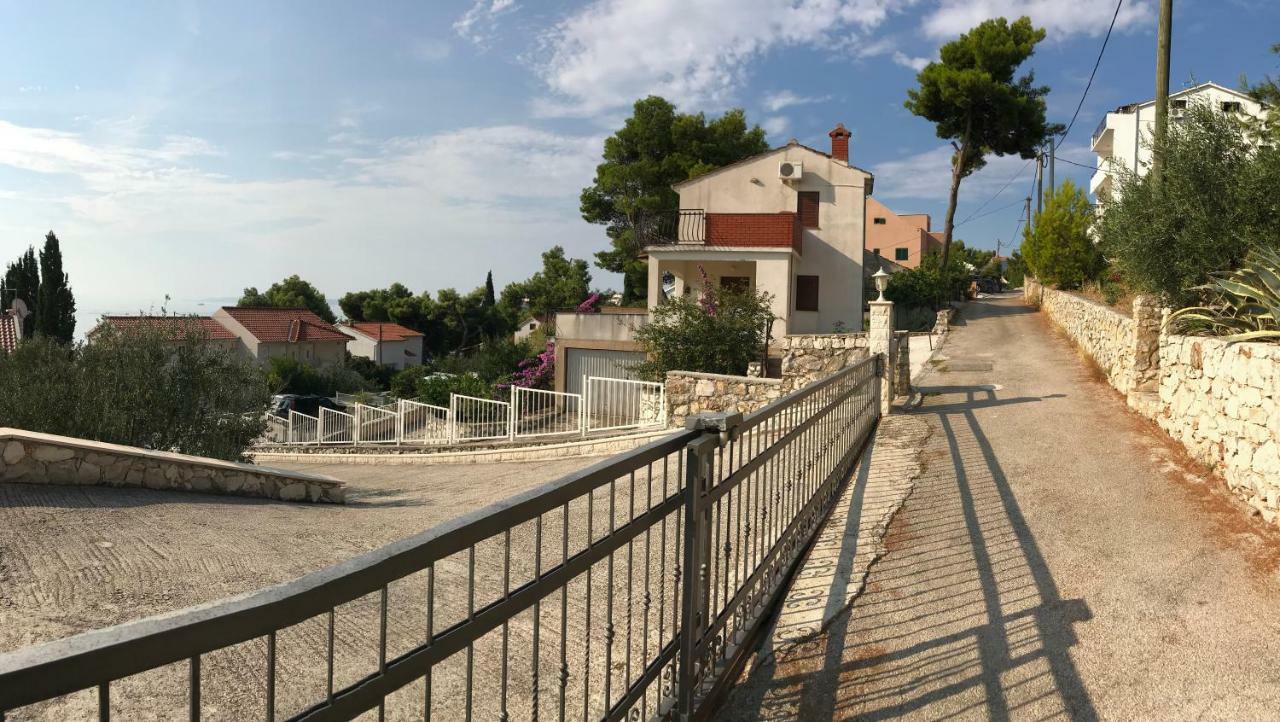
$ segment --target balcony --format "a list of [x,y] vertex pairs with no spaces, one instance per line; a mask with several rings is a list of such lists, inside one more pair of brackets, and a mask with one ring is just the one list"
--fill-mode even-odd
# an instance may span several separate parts
[[797,253],[802,252],[803,229],[798,214],[791,212],[767,213],[707,213],[700,209],[682,209],[680,210],[645,214],[636,225],[638,237],[643,246],[690,246],[786,248]]
[[616,308],[606,307],[599,312],[591,313],[584,313],[573,311],[557,312],[555,318],[555,329],[557,338],[585,341],[630,342],[635,340],[634,332],[649,321],[648,308]]
[[1113,149],[1114,129],[1108,126],[1108,121],[1110,113],[1101,120],[1091,137],[1091,149],[1099,155],[1108,156],[1112,153]]

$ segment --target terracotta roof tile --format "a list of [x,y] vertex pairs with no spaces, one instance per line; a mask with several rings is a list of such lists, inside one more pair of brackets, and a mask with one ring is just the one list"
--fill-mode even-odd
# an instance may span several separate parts
[[124,331],[145,327],[155,329],[170,327],[175,329],[185,324],[191,324],[207,335],[208,340],[229,340],[236,339],[235,335],[211,317],[205,316],[158,316],[135,315],[131,316],[102,316],[102,323],[110,325],[119,330]]
[[11,310],[0,312],[0,352],[11,353],[15,350],[19,337],[18,320],[16,314]]
[[380,338],[384,341],[400,341],[410,338],[423,337],[422,333],[394,323],[364,322],[354,322],[348,326],[371,338],[376,340]]
[[306,308],[244,307],[226,306],[221,309],[261,342],[341,341],[346,342],[350,338]]

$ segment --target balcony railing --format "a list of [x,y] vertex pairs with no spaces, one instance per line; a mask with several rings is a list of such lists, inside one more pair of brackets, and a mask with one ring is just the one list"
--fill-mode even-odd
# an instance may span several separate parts
[[700,209],[683,209],[676,211],[666,211],[646,213],[642,214],[636,224],[637,236],[643,246],[683,244],[703,244],[706,239],[706,213]]
[[1096,144],[1098,140],[1107,129],[1107,117],[1104,115],[1097,127],[1095,129],[1091,137],[1091,145]]
[[643,246],[678,245],[705,245],[710,246],[788,248],[800,253],[802,246],[802,227],[797,212],[765,213],[707,213],[700,209],[682,209],[677,211],[657,212],[643,215],[636,225],[638,237]]

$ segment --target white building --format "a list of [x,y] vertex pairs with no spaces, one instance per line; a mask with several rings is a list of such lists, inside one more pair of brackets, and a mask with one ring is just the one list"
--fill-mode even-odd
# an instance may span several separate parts
[[337,326],[338,330],[352,339],[348,345],[349,352],[354,356],[369,358],[379,364],[401,369],[422,364],[424,349],[424,334],[394,323],[358,322],[348,325],[344,324]]
[[529,338],[542,324],[540,320],[534,317],[527,317],[517,328],[513,335],[514,342],[519,343]]
[[[1101,205],[1116,192],[1118,175],[1135,169],[1139,175],[1145,175],[1151,164],[1151,140],[1154,132],[1155,112],[1155,100],[1122,106],[1107,114],[1094,132],[1090,146],[1097,155],[1097,170],[1091,179],[1089,189]],[[1171,122],[1178,122],[1188,108],[1198,103],[1205,103],[1219,111],[1261,117],[1265,112],[1263,106],[1244,93],[1210,82],[1205,82],[1169,95],[1169,113]]]

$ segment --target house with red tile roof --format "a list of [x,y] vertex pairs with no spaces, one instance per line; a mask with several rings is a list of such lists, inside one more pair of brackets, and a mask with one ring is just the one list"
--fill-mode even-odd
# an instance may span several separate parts
[[340,324],[336,328],[351,339],[348,349],[353,356],[360,356],[371,359],[377,363],[399,369],[422,364],[424,351],[424,334],[395,323],[367,322],[355,322],[347,324]]
[[301,308],[251,307],[225,306],[214,312],[211,318],[235,336],[246,354],[264,364],[273,358],[286,357],[317,366],[340,363],[345,360],[349,337],[308,309]]
[[160,331],[172,335],[175,340],[188,335],[198,335],[208,347],[234,352],[242,351],[243,347],[235,334],[209,316],[159,315],[104,315],[97,326],[87,332],[86,338],[91,344],[98,337],[109,329],[115,332],[126,334],[141,331]]
[[0,312],[0,353],[12,353],[16,348],[19,341],[22,337],[22,321],[15,310],[11,309]]

